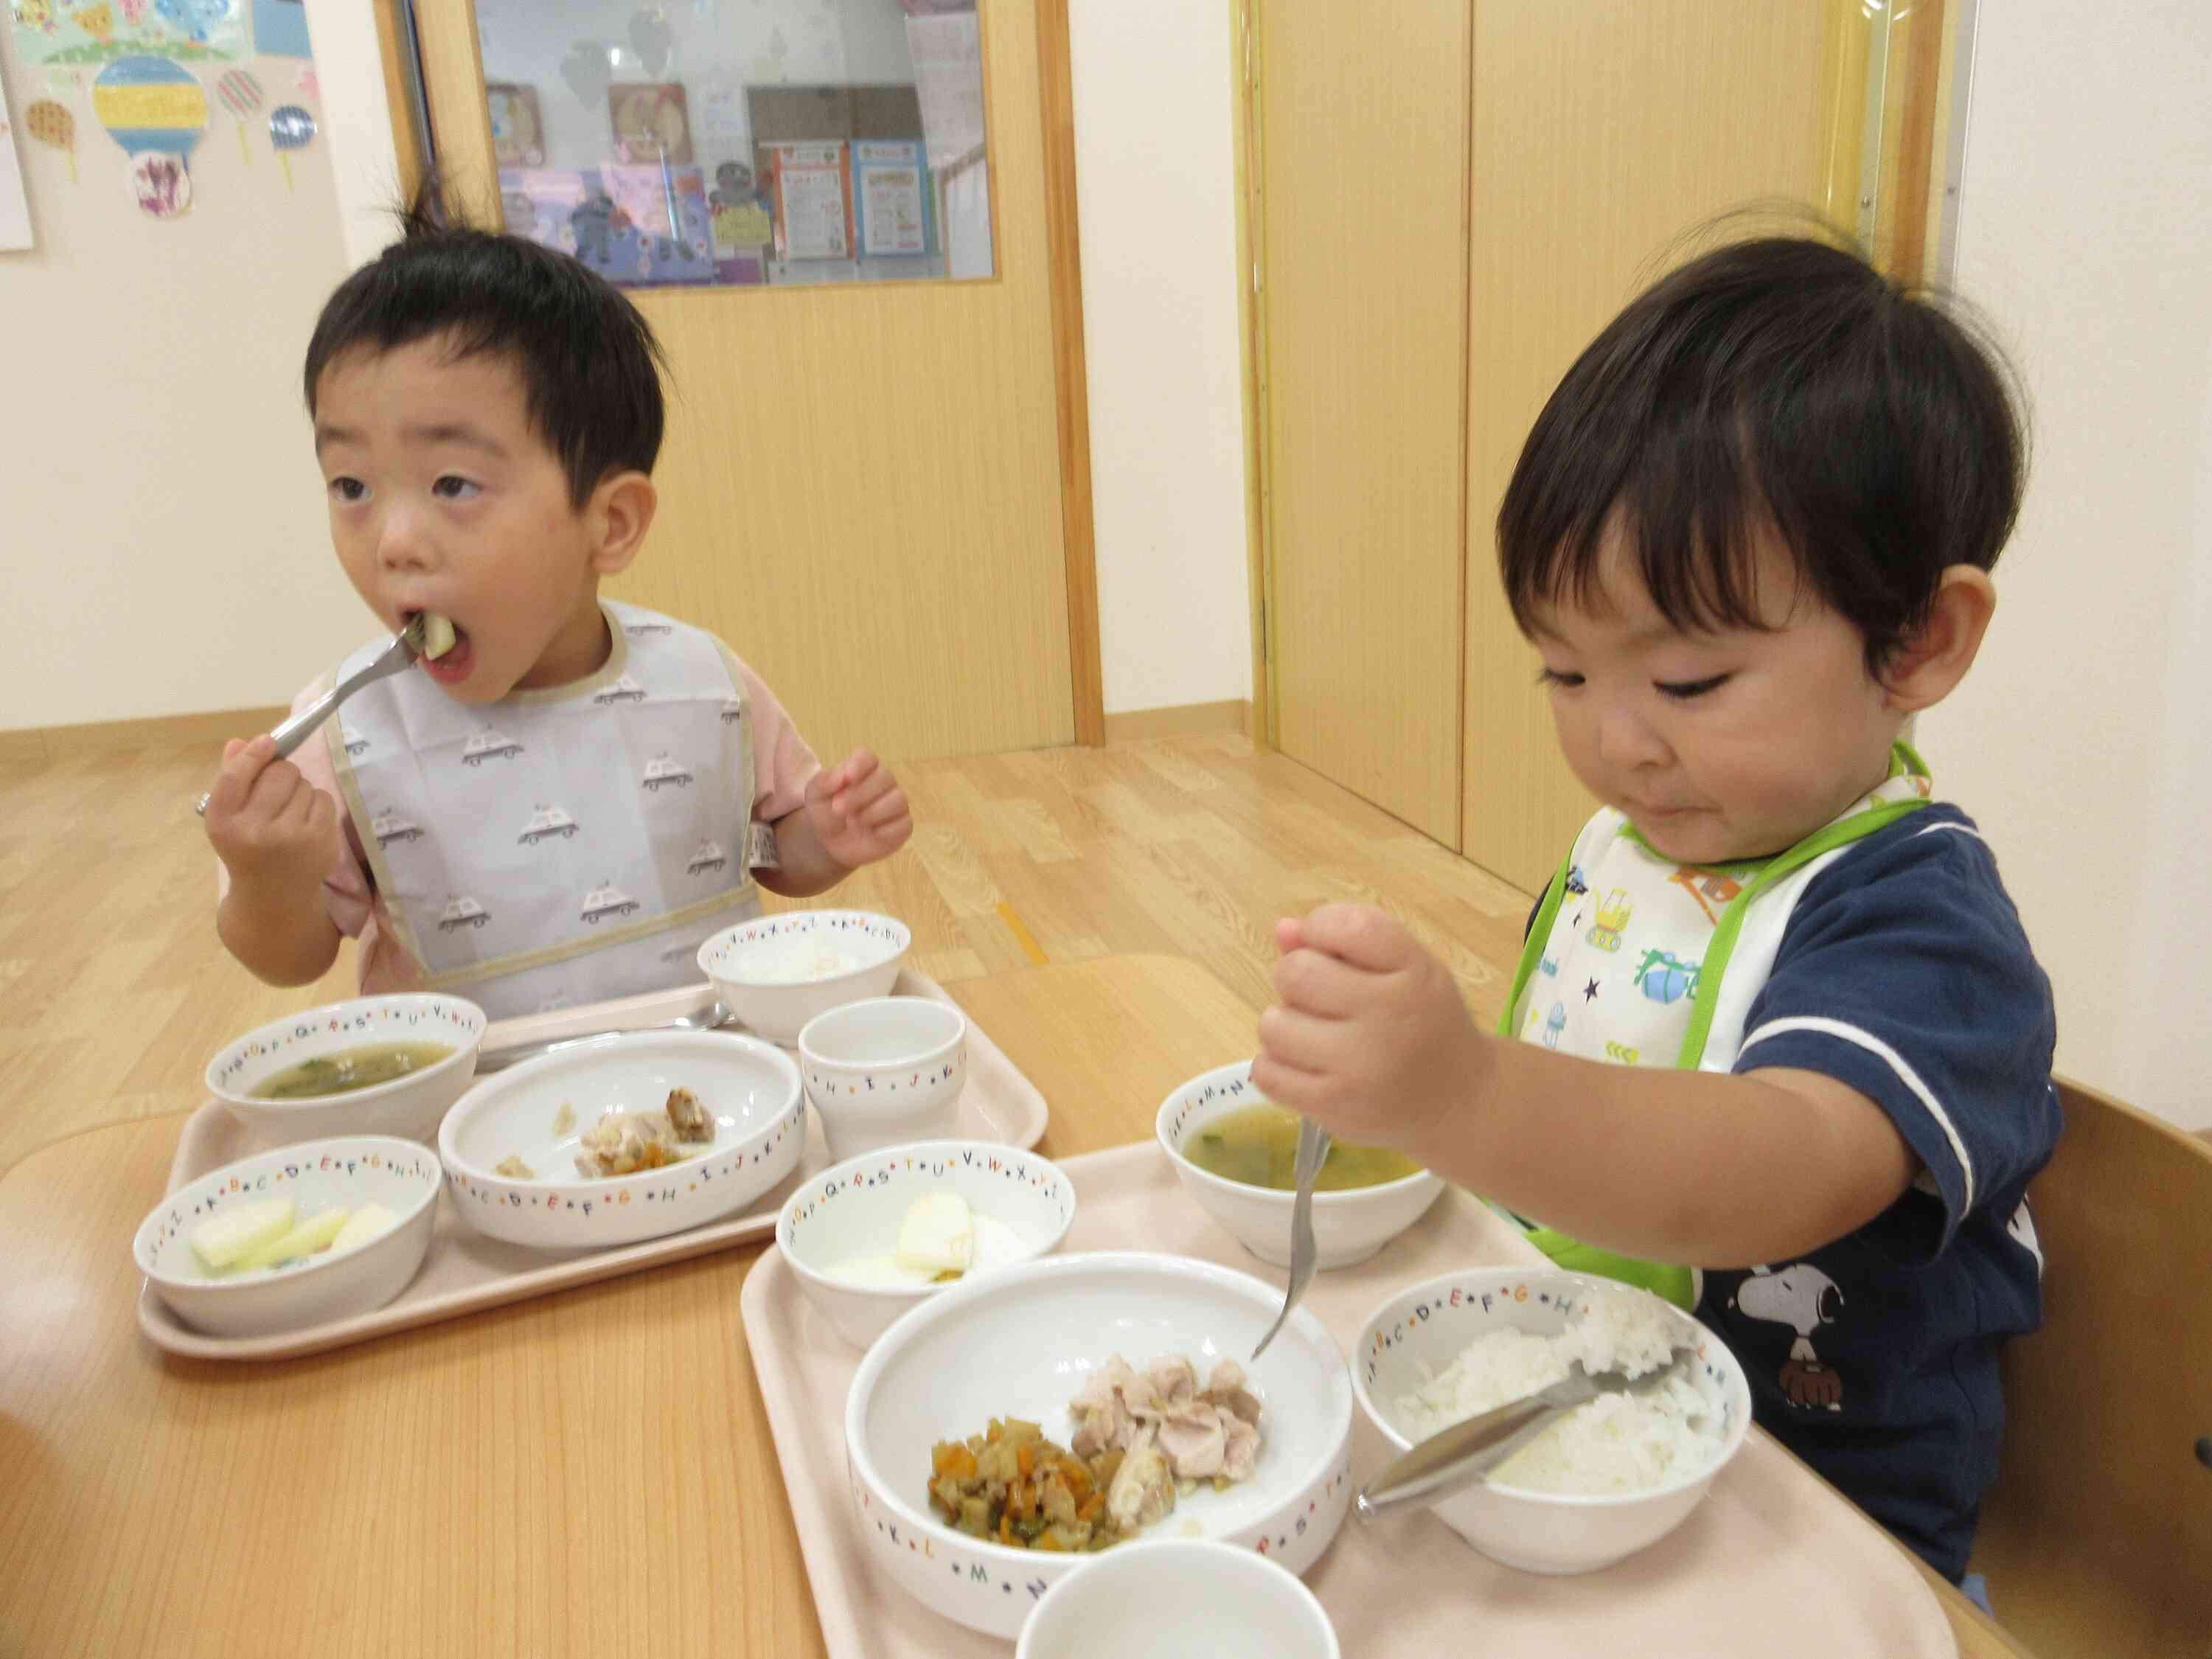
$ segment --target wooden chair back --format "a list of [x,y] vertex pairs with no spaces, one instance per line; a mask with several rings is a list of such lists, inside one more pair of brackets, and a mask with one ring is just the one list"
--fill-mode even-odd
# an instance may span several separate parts
[[2066,1127],[2052,1162],[2031,1187],[2030,1204],[2045,1260],[2045,1328],[2006,1349],[2007,1423],[1998,1483],[1984,1509],[1972,1566],[1988,1575],[1996,1619],[2043,1659],[2212,1659],[2212,1147],[2130,1106],[2060,1079]]

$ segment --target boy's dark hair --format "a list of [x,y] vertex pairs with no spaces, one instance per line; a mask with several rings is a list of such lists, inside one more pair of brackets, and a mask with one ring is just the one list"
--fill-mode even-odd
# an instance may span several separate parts
[[1993,566],[2014,524],[2024,481],[2026,430],[1999,355],[1946,309],[1887,280],[1855,254],[1817,240],[1778,236],[1721,247],[1670,273],[1632,302],[1584,351],[1552,395],[1525,443],[1497,518],[1498,559],[1509,603],[1525,633],[1538,606],[1590,596],[1607,530],[1615,520],[1659,612],[1685,631],[1758,624],[1753,531],[1771,521],[1791,550],[1810,590],[1861,630],[1871,673],[1923,617],[1948,565]]
[[434,183],[402,215],[404,237],[342,283],[324,307],[307,349],[304,369],[305,401],[313,415],[320,377],[337,358],[360,347],[384,353],[431,337],[449,339],[456,358],[491,352],[511,359],[523,380],[528,419],[562,464],[574,507],[611,472],[653,470],[663,435],[662,351],[647,322],[620,291],[574,258],[520,237],[477,229],[448,218]]

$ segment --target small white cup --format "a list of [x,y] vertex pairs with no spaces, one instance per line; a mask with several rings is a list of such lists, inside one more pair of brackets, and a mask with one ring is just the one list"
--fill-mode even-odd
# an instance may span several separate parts
[[821,1121],[830,1158],[839,1163],[882,1147],[917,1141],[953,1138],[967,1073],[966,1015],[949,1004],[920,997],[884,997],[844,1005],[813,1018],[799,1034],[803,1085]]
[[1215,1540],[1164,1540],[1122,1543],[1090,1558],[1047,1590],[1034,1607],[1018,1639],[1016,1659],[1119,1659],[1141,1653],[1165,1659],[1340,1659],[1340,1647],[1318,1599],[1294,1574],[1252,1550]]

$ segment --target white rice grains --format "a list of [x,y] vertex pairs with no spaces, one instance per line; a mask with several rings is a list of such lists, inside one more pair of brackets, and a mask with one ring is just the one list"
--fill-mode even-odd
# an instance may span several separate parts
[[[1599,1395],[1568,1413],[1491,1474],[1492,1485],[1549,1493],[1612,1494],[1649,1490],[1703,1468],[1718,1455],[1723,1442],[1720,1407],[1686,1376],[1677,1374],[1654,1389]],[[1640,1292],[1603,1292],[1595,1295],[1556,1337],[1534,1336],[1509,1328],[1493,1330],[1471,1342],[1448,1366],[1395,1403],[1397,1426],[1416,1441],[1565,1379],[1576,1359],[1590,1371],[1614,1367],[1638,1376],[1668,1363],[1676,1326],[1661,1304]]]

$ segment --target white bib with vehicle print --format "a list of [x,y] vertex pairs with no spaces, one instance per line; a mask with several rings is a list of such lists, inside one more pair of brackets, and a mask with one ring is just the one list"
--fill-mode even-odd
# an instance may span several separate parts
[[[750,711],[726,651],[713,635],[635,607],[605,602],[614,643],[608,664],[585,682],[542,691],[517,691],[490,708],[469,708],[445,696],[425,675],[409,672],[369,686],[343,704],[326,734],[347,799],[387,913],[433,987],[468,995],[495,1019],[670,988],[696,980],[696,949],[715,931],[759,912],[746,854],[755,789]],[[380,648],[372,645],[341,665],[341,678]]]
[[[1844,841],[1760,886],[1747,907],[1728,960],[1707,969],[1709,950],[1729,906],[1752,888],[1773,860],[1763,858],[1723,866],[1685,866],[1654,852],[1617,811],[1607,808],[1587,823],[1568,861],[1557,914],[1517,1001],[1512,1030],[1522,1039],[1603,1063],[1672,1067],[1686,1062],[1682,1049],[1700,997],[1712,1004],[1712,1018],[1700,1052],[1689,1062],[1705,1071],[1729,1072],[1740,1049],[1750,1004],[1769,978],[1796,896],[1852,842]],[[1833,822],[1838,826],[1890,803],[1924,801],[1931,786],[1923,769],[1903,767]]]

